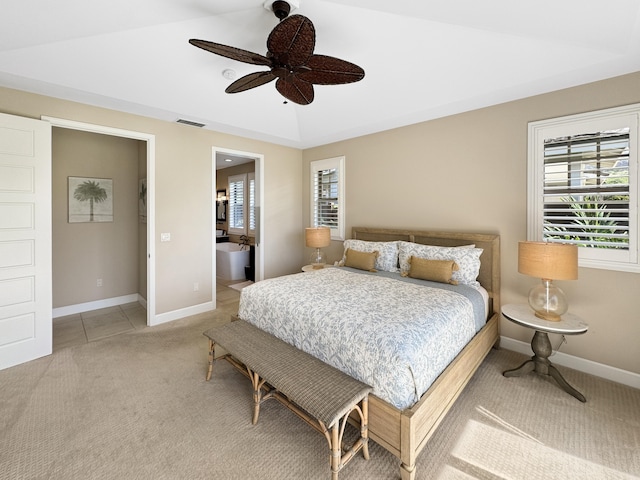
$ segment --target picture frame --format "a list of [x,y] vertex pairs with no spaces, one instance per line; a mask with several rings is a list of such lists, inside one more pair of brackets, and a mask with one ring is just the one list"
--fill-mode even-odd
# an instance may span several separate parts
[[227,217],[227,205],[228,201],[226,195],[226,189],[220,189],[222,190],[217,190],[216,195],[216,222],[225,222]]
[[139,219],[140,223],[146,223],[147,217],[147,189],[146,178],[140,178],[139,181],[138,199],[139,215]]
[[68,223],[96,223],[113,222],[113,180],[105,178],[82,177],[68,176]]

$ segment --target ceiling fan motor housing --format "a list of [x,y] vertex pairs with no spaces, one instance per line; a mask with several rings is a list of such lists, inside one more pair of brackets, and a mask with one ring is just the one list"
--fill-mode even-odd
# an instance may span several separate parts
[[287,1],[278,0],[273,2],[272,9],[276,17],[280,20],[282,20],[288,16],[291,10],[291,6]]

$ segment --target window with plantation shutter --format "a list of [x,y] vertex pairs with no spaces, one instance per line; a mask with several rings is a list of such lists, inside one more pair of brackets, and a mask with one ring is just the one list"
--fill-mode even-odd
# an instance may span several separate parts
[[230,176],[228,180],[228,189],[229,193],[228,206],[228,232],[232,234],[246,234],[245,225],[245,192],[246,174]]
[[312,161],[310,166],[311,180],[311,227],[330,227],[332,239],[344,241],[344,168],[345,158],[341,157]]
[[640,106],[636,105],[551,120],[531,123],[529,129],[529,239],[574,244],[579,246],[580,266],[628,271],[640,271],[638,256],[639,213],[638,206],[638,133]]
[[248,230],[248,234],[255,235],[256,226],[255,209],[255,173],[248,173],[248,180],[249,186],[248,193],[249,221]]
[[242,235],[255,235],[256,224],[255,211],[255,174],[253,173],[234,175],[229,177],[228,182],[228,189],[229,193],[228,204],[228,232],[233,234]]

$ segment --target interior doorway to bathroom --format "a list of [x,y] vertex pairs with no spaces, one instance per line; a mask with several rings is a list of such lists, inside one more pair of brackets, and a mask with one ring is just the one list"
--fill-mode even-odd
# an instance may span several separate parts
[[214,235],[215,235],[212,270],[214,278],[214,285],[219,284],[230,285],[263,280],[263,240],[261,227],[263,223],[263,164],[264,158],[262,154],[214,147],[212,157],[213,169],[212,194]]

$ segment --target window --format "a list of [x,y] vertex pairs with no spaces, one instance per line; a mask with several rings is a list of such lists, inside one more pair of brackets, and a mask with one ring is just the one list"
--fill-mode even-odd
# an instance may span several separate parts
[[249,214],[248,213],[249,218],[248,233],[251,235],[255,235],[256,226],[255,203],[255,174],[252,172],[247,175],[249,184],[248,200]]
[[529,123],[529,152],[528,239],[576,244],[579,248],[579,266],[625,271],[640,272],[639,249],[638,244],[639,226],[638,192],[639,188],[638,161],[640,104],[630,106]]
[[235,175],[228,178],[229,188],[228,219],[228,229],[229,233],[240,234],[244,234],[244,187],[246,175]]
[[322,160],[314,161],[310,163],[311,177],[311,226],[316,227],[323,226],[330,227],[332,240],[344,240],[344,170],[345,156]]
[[243,235],[255,235],[255,228],[256,224],[255,213],[255,174],[252,173],[230,176],[228,180],[229,186],[228,215],[228,229],[229,233]]

